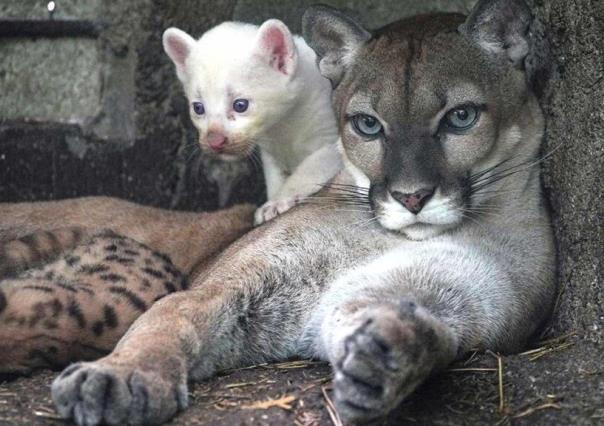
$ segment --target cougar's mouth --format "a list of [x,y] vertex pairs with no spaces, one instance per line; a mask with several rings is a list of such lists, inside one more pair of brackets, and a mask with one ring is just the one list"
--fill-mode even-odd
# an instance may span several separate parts
[[389,191],[382,187],[376,186],[370,193],[370,199],[374,213],[380,225],[389,230],[401,233],[413,240],[421,240],[433,237],[459,225],[463,219],[463,209],[459,197],[443,194],[439,187],[422,206],[411,203],[406,204],[398,197],[393,196]]

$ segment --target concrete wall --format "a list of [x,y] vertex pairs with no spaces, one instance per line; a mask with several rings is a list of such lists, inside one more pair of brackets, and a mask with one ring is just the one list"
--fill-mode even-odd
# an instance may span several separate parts
[[[222,21],[232,19],[259,23],[270,17],[278,17],[298,32],[301,11],[314,0],[293,1],[261,0],[138,0],[119,2],[57,0],[57,16],[104,20],[110,24],[98,39],[54,40],[0,40],[0,156],[0,201],[13,201],[61,198],[92,194],[115,195],[148,204],[181,209],[210,209],[240,201],[261,201],[264,190],[259,170],[245,162],[225,165],[196,154],[195,135],[186,114],[187,106],[172,66],[160,47],[162,30],[175,25],[197,36]],[[553,209],[559,252],[559,270],[562,293],[554,323],[554,330],[578,330],[599,341],[604,320],[602,293],[604,244],[603,176],[604,152],[604,2],[600,0],[530,0],[536,19],[533,31],[536,54],[534,60],[535,82],[547,116],[547,138],[544,151],[557,151],[544,165],[544,184]],[[335,0],[326,2],[349,11],[369,27],[375,27],[405,15],[438,10],[467,12],[475,0],[370,0]],[[0,4],[0,17],[45,17],[45,2],[24,0]]]

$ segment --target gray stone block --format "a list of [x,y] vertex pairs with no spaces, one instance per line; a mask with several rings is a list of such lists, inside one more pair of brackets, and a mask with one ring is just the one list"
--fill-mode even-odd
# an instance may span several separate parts
[[[50,0],[6,0],[0,3],[0,17],[4,18],[25,19],[47,19],[49,15],[47,6]],[[54,0],[55,4],[55,9],[53,15],[54,19],[94,19],[97,17],[103,2],[102,0]]]
[[101,87],[101,64],[96,42],[89,39],[61,39],[53,40],[7,39],[0,41],[0,94],[0,117],[10,119],[32,119],[43,121],[83,123],[100,113]]

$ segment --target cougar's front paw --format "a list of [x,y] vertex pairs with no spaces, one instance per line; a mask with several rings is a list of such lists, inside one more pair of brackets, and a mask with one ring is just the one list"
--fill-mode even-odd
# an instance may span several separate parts
[[257,226],[274,218],[286,212],[301,202],[303,198],[300,194],[295,196],[268,201],[256,210],[254,217],[254,224]]
[[334,365],[334,386],[336,407],[343,420],[348,424],[368,421],[382,417],[399,404],[404,397],[411,393],[429,372],[433,365],[429,355],[431,345],[427,340],[435,339],[434,333],[428,330],[415,316],[416,306],[411,302],[404,302],[397,306],[376,307],[369,310],[359,319],[360,325],[343,340],[344,344],[343,356]]
[[139,369],[99,362],[73,364],[62,372],[52,383],[52,397],[60,416],[67,419],[72,418],[77,425],[84,426],[103,424],[114,425],[130,424],[128,425],[157,424],[165,422],[187,406],[187,387],[184,378],[177,380],[173,377],[162,377],[159,373],[152,371],[143,371]]

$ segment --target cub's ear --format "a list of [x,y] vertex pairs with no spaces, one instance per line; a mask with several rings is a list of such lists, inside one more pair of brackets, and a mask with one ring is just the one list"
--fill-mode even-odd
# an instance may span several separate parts
[[302,17],[302,32],[305,39],[310,46],[316,53],[319,59],[319,68],[323,76],[329,79],[334,87],[338,85],[347,66],[349,66],[356,50],[370,38],[371,34],[350,18],[333,8],[323,5],[319,5],[308,8]]
[[460,26],[459,30],[486,50],[498,54],[505,54],[515,66],[521,67],[529,51],[528,31],[532,19],[530,10],[524,0],[480,0],[476,5],[465,23]]
[[195,43],[195,40],[185,32],[176,28],[168,28],[163,34],[163,38],[162,38],[164,50],[176,66],[178,77],[183,81],[185,66],[185,62],[191,51]]
[[287,26],[282,22],[274,18],[263,23],[259,28],[256,40],[256,55],[264,60],[270,67],[284,75],[291,77],[296,69],[298,61],[298,53],[291,33]]

